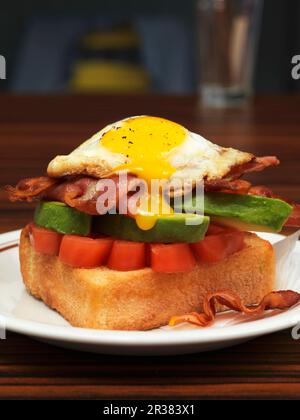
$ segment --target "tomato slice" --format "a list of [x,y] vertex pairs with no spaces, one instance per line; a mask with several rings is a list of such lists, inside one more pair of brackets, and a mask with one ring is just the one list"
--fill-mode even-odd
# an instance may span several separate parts
[[221,233],[213,235],[206,236],[205,239],[197,243],[191,245],[195,252],[198,256],[201,262],[210,263],[216,263],[225,259],[231,255],[243,249],[244,247],[244,232],[238,231],[225,232],[226,233]]
[[285,224],[286,227],[300,227],[300,205],[298,204],[293,204],[293,208],[292,212],[289,217]]
[[213,235],[221,234],[238,231],[237,229],[232,227],[222,226],[215,224],[210,224],[206,233],[206,236]]
[[123,271],[129,271],[143,269],[146,265],[146,245],[145,243],[129,241],[121,240],[115,240],[111,251],[107,266],[112,270]]
[[58,255],[59,253],[60,246],[63,236],[63,235],[51,230],[40,227],[34,224],[31,224],[30,227],[31,242],[36,252],[49,255]]
[[213,235],[221,234],[224,233],[225,228],[221,226],[213,224],[210,224],[206,233],[206,236]]
[[194,269],[197,263],[192,251],[189,245],[184,243],[177,243],[173,244],[150,244],[151,262],[151,266],[154,272],[168,273],[185,272],[190,271]]
[[113,238],[108,238],[94,239],[86,237],[73,235],[65,235],[62,240],[60,249],[59,258],[64,263],[76,268],[93,268],[101,266],[105,264],[108,258],[113,242]]

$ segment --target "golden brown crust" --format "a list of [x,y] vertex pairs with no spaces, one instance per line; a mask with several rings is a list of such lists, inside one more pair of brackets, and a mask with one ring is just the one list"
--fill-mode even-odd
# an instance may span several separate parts
[[244,250],[217,264],[199,265],[192,272],[183,274],[167,274],[155,273],[149,268],[131,272],[116,272],[106,268],[86,269],[74,269],[60,262],[58,258],[36,253],[30,243],[27,227],[22,231],[20,245],[20,257],[22,274],[27,290],[35,297],[42,300],[50,307],[58,311],[74,326],[99,329],[140,330],[147,330],[165,325],[173,315],[179,315],[194,311],[201,311],[203,297],[209,292],[228,289],[238,294],[246,305],[257,303],[267,294],[273,290],[275,275],[274,253],[271,245],[253,234],[247,234],[246,240],[247,246]]

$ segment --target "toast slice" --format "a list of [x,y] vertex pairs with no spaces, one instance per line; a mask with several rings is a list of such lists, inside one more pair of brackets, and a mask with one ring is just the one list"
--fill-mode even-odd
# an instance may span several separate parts
[[[166,325],[173,315],[181,315],[194,311],[201,311],[204,296],[209,293],[227,289],[238,294],[246,305],[257,303],[274,288],[275,276],[275,264],[273,248],[270,243],[251,233],[246,234],[246,248],[217,264],[199,264],[192,272],[171,274],[155,273],[149,268],[128,272],[117,272],[104,267],[92,269],[79,269],[70,267],[59,261],[57,257],[44,255],[36,253],[31,245],[29,237],[29,230],[26,226],[22,231],[20,243],[20,254],[21,270],[26,288],[33,296],[41,300],[51,308],[56,310],[74,326],[87,328],[121,330],[147,330]],[[219,307],[219,312],[224,308]]]

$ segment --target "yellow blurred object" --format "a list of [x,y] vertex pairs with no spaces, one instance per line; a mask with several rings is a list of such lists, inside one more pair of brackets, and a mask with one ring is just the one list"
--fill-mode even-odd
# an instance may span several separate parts
[[82,37],[80,44],[81,44],[81,47],[91,50],[110,49],[135,48],[139,48],[140,44],[138,35],[132,27],[127,26],[125,27],[115,28],[114,30],[108,31],[99,31],[90,33]]
[[135,64],[105,60],[98,60],[79,60],[74,66],[73,75],[70,84],[71,90],[79,92],[106,92],[111,93],[118,92],[122,93],[133,92],[144,92],[148,90],[150,84],[148,75],[141,66]]
[[78,57],[73,65],[70,82],[70,88],[76,92],[86,92],[90,93],[95,92],[113,93],[144,92],[148,90],[150,86],[150,81],[148,76],[142,65],[140,58],[140,43],[138,34],[131,24],[91,31],[81,36],[79,44],[80,48]]

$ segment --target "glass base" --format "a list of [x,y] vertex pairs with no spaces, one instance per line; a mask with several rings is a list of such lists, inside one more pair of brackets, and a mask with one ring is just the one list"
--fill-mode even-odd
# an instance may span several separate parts
[[214,85],[205,85],[201,87],[201,101],[204,106],[206,106],[218,108],[235,107],[243,105],[248,101],[250,95],[248,91],[239,87],[225,87]]

